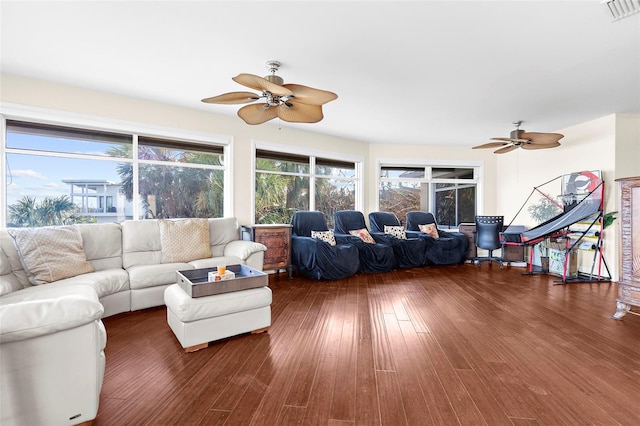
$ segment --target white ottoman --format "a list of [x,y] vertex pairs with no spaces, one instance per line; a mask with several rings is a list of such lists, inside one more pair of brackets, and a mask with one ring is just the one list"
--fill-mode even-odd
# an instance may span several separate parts
[[266,331],[271,324],[271,311],[272,293],[269,287],[262,287],[196,298],[192,298],[176,283],[166,288],[164,295],[164,300],[167,307],[167,319],[170,327],[186,352],[192,352],[207,347],[209,342],[244,333],[258,333]]

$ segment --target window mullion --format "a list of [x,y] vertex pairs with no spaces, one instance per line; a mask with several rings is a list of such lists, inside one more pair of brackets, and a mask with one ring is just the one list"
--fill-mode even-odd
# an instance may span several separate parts
[[310,172],[309,183],[309,210],[316,210],[315,202],[316,196],[315,198],[316,190],[316,179],[317,175],[316,164],[316,156],[310,156],[309,159]]
[[134,134],[132,140],[132,150],[133,164],[132,171],[133,177],[132,200],[133,219],[138,219],[142,217],[141,206],[141,201],[139,191],[139,162],[138,145],[139,143],[137,134]]

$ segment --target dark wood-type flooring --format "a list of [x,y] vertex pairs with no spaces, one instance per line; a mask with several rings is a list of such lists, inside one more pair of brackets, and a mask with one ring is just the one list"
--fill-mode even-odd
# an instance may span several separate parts
[[628,315],[620,322],[607,317],[615,311],[616,283],[604,282],[553,285],[554,277],[543,275],[523,276],[521,268],[502,269],[485,264],[480,268],[470,265],[408,269],[380,274],[362,274],[337,282],[318,282],[299,277],[290,280],[283,274],[269,276],[273,292],[272,325],[267,333],[225,339],[195,353],[185,353],[167,325],[164,307],[117,315],[104,320],[108,335],[105,377],[96,425],[313,425],[429,425],[483,424],[490,425],[640,425],[640,316]]

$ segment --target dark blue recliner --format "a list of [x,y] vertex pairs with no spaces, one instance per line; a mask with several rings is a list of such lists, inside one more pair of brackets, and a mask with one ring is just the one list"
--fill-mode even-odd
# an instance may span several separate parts
[[449,232],[438,229],[439,238],[434,238],[424,233],[420,232],[419,225],[430,224],[437,224],[434,217],[431,213],[420,211],[411,211],[406,214],[407,223],[406,228],[407,236],[418,236],[426,241],[426,246],[427,265],[443,265],[464,263],[468,246],[468,240],[465,235],[459,232]]
[[407,234],[407,239],[398,238],[385,232],[385,226],[401,226],[401,222],[393,212],[371,212],[369,215],[369,222],[372,235],[379,236],[392,245],[398,268],[408,268],[424,266],[426,263],[426,241],[418,236],[410,237]]
[[336,280],[348,277],[358,272],[360,268],[358,248],[350,244],[337,244],[333,246],[327,242],[311,237],[311,231],[328,231],[327,223],[322,212],[316,211],[300,211],[293,214],[291,221],[292,226],[291,245],[291,251],[292,263],[296,270],[308,277],[318,280]]
[[396,267],[396,262],[393,247],[378,236],[372,235],[376,243],[374,244],[367,243],[358,237],[350,234],[348,231],[364,229],[368,229],[366,225],[364,216],[361,212],[353,210],[342,210],[334,212],[334,219],[336,239],[342,242],[348,242],[356,246],[359,251],[361,271],[369,273],[386,272]]

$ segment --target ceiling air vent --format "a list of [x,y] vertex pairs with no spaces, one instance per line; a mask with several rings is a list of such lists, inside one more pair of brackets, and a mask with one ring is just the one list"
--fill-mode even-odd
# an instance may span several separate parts
[[605,0],[601,2],[601,3],[606,5],[613,18],[612,22],[614,22],[640,12],[640,0]]

